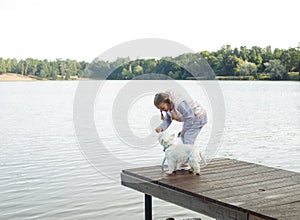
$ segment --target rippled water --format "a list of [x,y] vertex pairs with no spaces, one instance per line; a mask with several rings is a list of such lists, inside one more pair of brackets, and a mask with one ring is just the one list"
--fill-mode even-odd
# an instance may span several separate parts
[[[91,162],[91,156],[87,154],[79,140],[96,145],[89,133],[78,135],[75,131],[73,109],[77,94],[78,82],[0,82],[0,91],[0,220],[29,219],[143,219],[143,194],[120,185],[119,173],[122,168],[160,164],[163,156],[162,148],[156,143],[148,148],[128,143],[126,136],[132,133],[137,136],[155,138],[153,128],[159,121],[159,114],[152,104],[153,94],[149,93],[139,97],[126,109],[116,103],[120,94],[129,81],[106,81],[98,92],[93,104],[94,123],[96,131],[102,143],[102,159],[96,164]],[[218,82],[223,92],[226,112],[223,139],[217,155],[300,172],[300,82],[258,82],[222,81]],[[171,216],[177,219],[200,216],[204,219],[209,218],[154,198],[153,205],[153,214],[155,219],[164,219]],[[204,106],[211,112],[209,98],[196,82],[190,81],[177,81],[193,98],[199,98]],[[172,86],[172,82],[158,81],[141,81],[129,88],[133,89],[159,85]],[[213,116],[201,133],[197,142],[204,148],[207,143]],[[126,120],[129,130],[119,124],[118,115],[123,119],[122,111],[128,112]],[[180,124],[175,124],[170,128],[177,132],[180,128]],[[106,153],[110,159],[104,160]],[[124,162],[124,166],[115,162]],[[117,108],[112,113],[112,106]]]

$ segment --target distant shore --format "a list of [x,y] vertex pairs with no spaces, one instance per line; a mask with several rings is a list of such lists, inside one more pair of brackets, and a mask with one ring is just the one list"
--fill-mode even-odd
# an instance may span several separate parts
[[8,73],[4,73],[6,74],[0,74],[0,81],[35,81],[36,79],[32,77],[28,76],[24,76],[20,74]]
[[[15,81],[38,81],[36,80],[42,81],[53,80],[53,79],[37,77],[32,75],[24,76],[20,74],[12,73],[3,73],[5,74],[0,74],[0,82]],[[88,80],[85,78],[74,78],[76,77],[72,78],[72,77],[68,80]],[[56,80],[62,80],[61,78],[57,78]]]
[[[49,80],[53,80],[54,79],[42,78],[35,76],[30,75],[28,76],[24,76],[20,74],[12,73],[3,73],[5,74],[0,74],[0,82],[15,81],[34,81],[41,80],[45,81]],[[270,80],[270,76],[266,74],[260,74],[262,75],[258,78],[260,79],[256,79],[252,76],[216,76],[215,80],[247,80]],[[290,81],[299,81],[300,79],[299,73],[297,72],[291,72],[290,74],[289,72]],[[71,80],[96,80],[98,79],[88,78],[79,78],[75,77],[73,78],[68,79]],[[62,80],[61,78],[57,78],[56,81]]]

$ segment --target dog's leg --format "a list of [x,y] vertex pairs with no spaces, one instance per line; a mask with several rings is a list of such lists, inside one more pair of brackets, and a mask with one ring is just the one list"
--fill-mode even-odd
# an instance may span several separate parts
[[167,160],[168,165],[168,169],[169,169],[167,173],[170,175],[171,174],[175,171],[176,171],[177,163],[175,161],[171,160]]
[[195,160],[191,158],[189,161],[189,166],[190,164],[191,168],[196,175],[200,175],[200,166],[197,160]]

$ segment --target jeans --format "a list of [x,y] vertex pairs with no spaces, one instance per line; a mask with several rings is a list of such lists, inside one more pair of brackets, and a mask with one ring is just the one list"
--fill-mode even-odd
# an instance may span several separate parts
[[193,126],[185,131],[184,136],[181,136],[181,141],[182,139],[183,144],[191,144],[193,145],[198,135],[202,128],[207,122],[207,116],[205,115],[204,117],[199,119],[195,119]]

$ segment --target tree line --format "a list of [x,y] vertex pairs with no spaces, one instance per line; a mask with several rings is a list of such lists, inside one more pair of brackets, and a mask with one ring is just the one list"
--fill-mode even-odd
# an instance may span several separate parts
[[75,60],[66,59],[68,60],[56,59],[55,61],[41,60],[36,59],[28,58],[24,60],[10,59],[6,59],[0,58],[0,74],[7,73],[15,73],[20,74],[24,76],[31,76],[36,77],[42,79],[46,78],[47,79],[54,79],[52,80],[61,79],[67,80],[73,78],[79,78],[83,76],[84,72],[88,67],[89,63],[83,61],[79,62]]
[[[79,62],[75,60],[66,60],[58,59],[54,61],[42,60],[33,59],[29,58],[25,60],[7,59],[0,58],[0,74],[8,72],[21,74],[25,76],[29,75],[41,78],[56,79],[67,79],[84,77],[100,79],[126,80],[135,79],[155,79],[157,76],[179,80],[192,79],[215,79],[215,77],[250,77],[254,79],[289,80],[290,79],[299,80],[300,62],[300,46],[287,49],[281,49],[275,48],[273,51],[270,46],[263,48],[255,46],[248,48],[244,45],[239,48],[232,48],[229,44],[216,51],[203,51],[196,53],[188,53],[180,55],[176,57],[164,57],[160,59],[142,59],[130,60],[130,58],[118,58],[114,61],[105,61],[97,59],[90,63],[83,61]],[[288,73],[294,73],[293,75]],[[150,74],[155,73],[156,75]]]
[[[132,61],[128,58],[119,58],[113,62],[109,62],[101,60],[96,60],[90,64],[89,71],[89,76],[97,78],[118,79],[133,79],[148,73],[157,73],[173,79],[181,80],[198,78],[199,79],[215,79],[215,77],[246,77],[254,79],[289,80],[289,79],[300,80],[299,70],[300,71],[300,47],[285,49],[280,49],[276,48],[272,50],[270,45],[265,48],[254,46],[248,49],[246,46],[232,49],[230,45],[227,45],[215,52],[205,51],[195,53],[188,53],[180,55],[176,57],[164,57],[160,59],[139,59]],[[150,78],[155,76],[149,75]],[[148,79],[146,75],[144,79]]]

